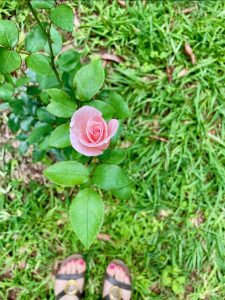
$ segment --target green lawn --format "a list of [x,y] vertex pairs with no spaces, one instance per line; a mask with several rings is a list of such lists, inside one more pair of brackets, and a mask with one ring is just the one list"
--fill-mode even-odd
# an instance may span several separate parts
[[[0,229],[0,299],[54,299],[52,278],[58,262],[77,251],[82,252],[87,259],[88,267],[86,290],[86,299],[100,299],[102,278],[107,263],[114,258],[124,259],[132,271],[133,281],[133,299],[157,299],[220,300],[225,298],[225,234],[224,210],[225,176],[225,110],[224,65],[225,3],[220,1],[128,1],[126,8],[114,1],[73,1],[68,1],[76,9],[80,24],[74,33],[76,47],[90,56],[102,49],[124,57],[124,63],[107,66],[107,84],[124,96],[132,112],[130,119],[124,124],[121,145],[129,148],[128,157],[123,166],[129,173],[135,184],[132,198],[124,203],[105,195],[106,215],[102,232],[111,235],[111,241],[96,241],[89,251],[85,251],[72,232],[67,215],[72,192],[68,189],[63,191],[50,185],[46,186],[33,182],[26,184],[16,181],[11,174],[16,166],[16,161],[12,159],[7,163],[3,163],[0,180],[3,181],[3,192],[11,187],[10,191],[0,198]],[[185,41],[190,44],[198,62],[193,66],[190,59],[184,52]],[[27,29],[31,20],[24,21],[22,16],[27,16],[27,11],[22,8],[18,17],[20,24],[24,22]],[[173,69],[172,81],[169,82],[166,68]],[[178,73],[185,68],[190,71],[181,78]],[[12,5],[7,12],[16,14]],[[185,8],[193,8],[192,12],[184,12]]]

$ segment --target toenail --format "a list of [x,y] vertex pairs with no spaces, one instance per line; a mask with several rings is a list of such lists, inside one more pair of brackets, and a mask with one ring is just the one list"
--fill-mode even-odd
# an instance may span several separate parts
[[84,265],[84,260],[83,259],[79,259],[79,263],[80,265]]
[[111,264],[110,265],[110,269],[113,269],[117,266],[113,263]]

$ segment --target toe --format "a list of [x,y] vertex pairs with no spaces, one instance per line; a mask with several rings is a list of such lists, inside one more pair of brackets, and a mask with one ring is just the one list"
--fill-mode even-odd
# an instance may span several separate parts
[[71,274],[72,268],[71,260],[70,262],[69,260],[66,264],[66,272],[67,274]]
[[86,264],[83,258],[79,258],[81,259],[78,259],[78,264],[77,265],[78,271],[79,273],[83,273],[84,272],[86,268]]
[[120,277],[120,271],[121,273],[120,268],[120,266],[118,265],[116,265],[115,272],[115,277],[118,281]]
[[107,272],[109,275],[114,277],[115,275],[116,268],[116,264],[112,262],[112,263],[109,264],[107,268]]
[[58,272],[59,274],[63,274],[65,267],[63,266],[61,266]]

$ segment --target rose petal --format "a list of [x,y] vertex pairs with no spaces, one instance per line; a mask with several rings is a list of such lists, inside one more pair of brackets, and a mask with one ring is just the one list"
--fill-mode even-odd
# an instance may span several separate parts
[[118,129],[119,125],[119,121],[115,119],[111,119],[108,123],[108,134],[110,138],[114,136],[116,133]]
[[99,151],[100,150],[104,150],[108,148],[110,143],[110,140],[107,140],[109,141],[103,144],[104,145],[98,146]]
[[87,147],[80,142],[79,139],[76,134],[73,133],[71,129],[70,132],[70,137],[71,143],[74,149],[78,152],[84,155],[89,156],[97,156],[102,154],[104,152],[100,149],[89,147]]
[[86,134],[87,133],[82,133],[79,135],[79,139],[81,143],[85,146],[93,148],[94,146],[94,148],[98,148],[103,145],[107,143],[108,143],[109,139],[110,141],[110,136],[109,136],[103,140],[99,141],[101,142],[96,143],[92,143],[88,138]]
[[91,119],[95,116],[100,116],[101,118],[102,113],[96,109],[90,106],[83,106],[74,113],[71,120],[70,125],[70,127],[73,127],[73,130],[78,134],[82,132],[86,132],[87,123],[89,119]]
[[[87,124],[86,132],[87,138],[88,136],[89,141],[96,144],[97,143],[102,139],[104,132],[105,125],[103,120],[100,122],[89,120]],[[96,126],[97,127],[101,130],[100,131],[99,133],[94,133],[93,130]]]

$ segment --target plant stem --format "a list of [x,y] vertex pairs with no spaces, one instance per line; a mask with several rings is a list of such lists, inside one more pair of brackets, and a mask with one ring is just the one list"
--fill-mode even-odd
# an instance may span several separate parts
[[50,28],[48,32],[47,32],[41,22],[36,12],[32,6],[30,2],[30,0],[26,0],[28,6],[32,14],[40,27],[45,35],[47,39],[50,51],[51,65],[53,70],[60,85],[62,86],[62,82],[61,80],[55,64],[53,51],[52,46],[52,44],[50,34]]

